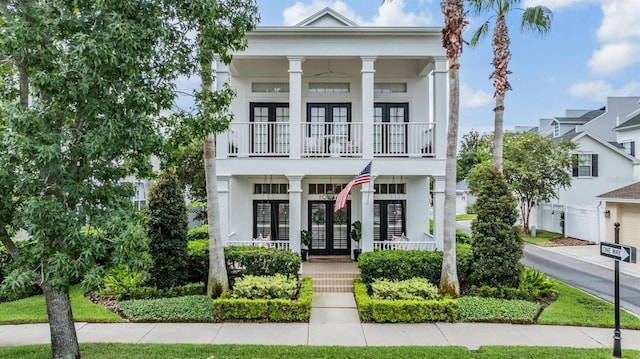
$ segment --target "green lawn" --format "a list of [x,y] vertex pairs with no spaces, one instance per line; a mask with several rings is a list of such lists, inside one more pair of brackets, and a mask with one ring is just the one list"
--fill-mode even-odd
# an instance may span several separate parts
[[532,237],[529,235],[522,234],[523,241],[527,243],[533,244],[545,247],[551,246],[555,246],[557,245],[549,240],[551,240],[556,238],[563,237],[563,235],[559,233],[552,232],[541,230],[537,230],[536,237]]
[[459,214],[457,215],[456,216],[456,221],[471,220],[475,219],[477,216],[477,214]]
[[[561,282],[555,281],[558,289],[558,299],[546,308],[544,310],[538,319],[538,324],[561,325],[568,325],[598,327],[614,327],[614,306],[610,303],[604,301],[587,294],[575,288]],[[640,318],[639,318],[621,309],[620,313],[621,319],[621,327],[628,329],[640,329]]]
[[[240,359],[256,358],[265,359],[285,358],[289,359],[328,358],[409,359],[436,359],[445,358],[449,359],[468,358],[484,359],[489,358],[549,359],[554,358],[572,359],[595,358],[612,358],[612,349],[586,349],[543,347],[483,347],[473,352],[461,347],[343,347],[321,346],[285,346],[241,345],[141,344],[89,343],[80,346],[82,359],[110,359],[114,358],[129,359],[165,358]],[[49,345],[33,346],[9,347],[0,348],[0,357],[16,359],[43,359],[51,357]],[[623,358],[640,358],[640,351],[622,350]]]
[[[45,300],[43,295],[39,295],[11,302],[0,304],[0,324],[23,323],[43,323],[48,321],[45,304]],[[70,297],[74,319],[77,321],[90,322],[123,322],[122,318],[102,306],[93,303],[84,297],[82,288],[75,286],[70,289]]]

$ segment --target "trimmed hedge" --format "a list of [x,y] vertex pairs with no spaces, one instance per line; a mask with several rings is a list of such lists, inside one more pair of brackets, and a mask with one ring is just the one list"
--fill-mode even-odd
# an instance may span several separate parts
[[118,308],[123,314],[127,318],[133,322],[209,322],[213,321],[213,302],[209,297],[202,295],[196,296],[187,296],[171,298],[166,298],[146,300],[134,300],[118,302]]
[[208,225],[204,223],[204,225],[197,227],[193,228],[187,232],[187,241],[208,240],[209,238],[208,229]]
[[507,323],[529,324],[533,323],[535,318],[540,310],[540,306],[538,304],[522,300],[510,300],[491,298],[486,298],[470,296],[466,296],[458,299],[461,321],[468,322],[484,322]]
[[236,320],[241,321],[259,321],[282,322],[304,322],[308,321],[311,313],[311,302],[313,291],[312,278],[303,278],[301,282],[298,298],[296,300],[276,299],[258,299],[228,298],[229,293],[222,294],[224,298],[220,298],[213,301],[214,309],[214,317],[216,321]]
[[224,248],[225,254],[225,260],[229,277],[233,278],[245,275],[263,276],[281,274],[287,276],[292,276],[297,277],[300,270],[301,263],[301,259],[300,255],[289,250],[251,246],[230,246]]
[[192,240],[188,242],[188,257],[187,261],[188,277],[189,282],[202,282],[206,283],[208,279],[209,258],[208,239],[201,240]]
[[373,299],[368,295],[366,285],[360,280],[356,279],[354,282],[354,293],[360,319],[365,322],[392,323],[403,322],[410,323],[433,322],[452,322],[457,320],[458,316],[458,302],[453,299],[429,300],[385,300]]
[[[442,260],[443,255],[441,251],[405,250],[383,250],[379,251],[367,252],[360,255],[358,264],[363,282],[370,285],[375,279],[386,279],[392,281],[396,281],[407,280],[415,277],[428,279],[432,283],[439,283],[441,274]],[[457,244],[457,267],[458,275],[461,286],[465,285],[468,281],[470,271],[472,255],[472,249],[469,245]]]

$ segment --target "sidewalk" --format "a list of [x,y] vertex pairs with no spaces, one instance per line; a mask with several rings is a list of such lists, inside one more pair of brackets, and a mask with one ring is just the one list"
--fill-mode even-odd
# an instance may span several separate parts
[[[297,345],[368,346],[463,346],[473,350],[489,345],[550,346],[589,348],[613,348],[613,328],[475,323],[376,324],[360,322],[352,293],[314,293],[312,313],[309,323],[91,323],[76,323],[79,342],[160,343]],[[51,343],[48,324],[0,325],[0,346]],[[587,246],[559,247],[543,247],[547,250],[609,268],[614,268],[613,260],[599,255],[599,245]],[[626,330],[622,331],[622,348],[640,350],[640,331]],[[621,272],[640,278],[640,264],[621,263]]]
[[[463,346],[473,350],[485,345],[552,346],[589,348],[613,348],[613,329],[580,327],[480,323],[377,324],[360,322],[352,293],[318,293],[314,294],[312,315],[309,323],[119,323],[115,324],[89,323],[76,323],[79,342],[160,343],[295,345],[364,346]],[[46,344],[50,342],[49,326],[45,324],[0,325],[0,346],[36,344]],[[622,348],[640,350],[640,331],[622,330]]]

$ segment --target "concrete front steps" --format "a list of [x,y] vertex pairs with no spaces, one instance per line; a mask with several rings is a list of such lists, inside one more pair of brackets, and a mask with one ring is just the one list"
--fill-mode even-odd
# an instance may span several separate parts
[[337,263],[326,261],[328,262],[303,262],[301,277],[311,277],[313,280],[313,289],[314,293],[353,293],[353,280],[360,277],[356,262],[343,262]]

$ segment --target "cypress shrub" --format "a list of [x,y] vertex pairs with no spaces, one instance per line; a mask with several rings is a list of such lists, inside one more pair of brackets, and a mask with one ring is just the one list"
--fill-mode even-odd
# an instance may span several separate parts
[[149,284],[158,288],[169,288],[186,284],[188,278],[187,219],[186,208],[181,186],[175,173],[170,171],[164,173],[155,185],[150,190],[147,210],[148,230],[148,235],[150,239],[150,253],[153,260],[153,264],[149,271]]
[[471,277],[471,283],[476,286],[505,287],[517,288],[520,284],[522,269],[519,262],[523,254],[523,245],[519,230],[515,225],[517,218],[516,203],[502,174],[495,169],[492,164],[486,163],[475,167],[469,174],[469,185],[472,192],[477,196],[476,207],[478,216],[472,223],[473,241],[473,257]]

